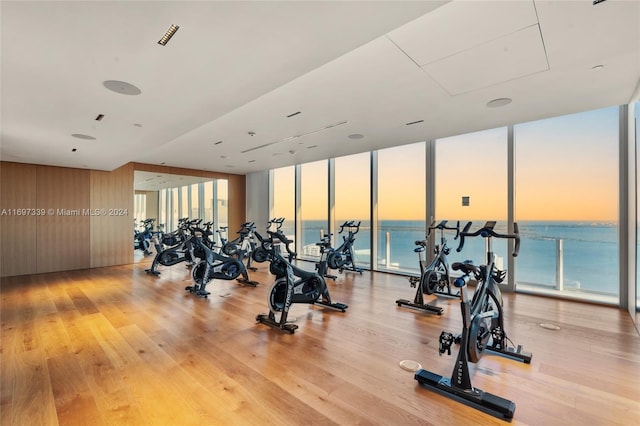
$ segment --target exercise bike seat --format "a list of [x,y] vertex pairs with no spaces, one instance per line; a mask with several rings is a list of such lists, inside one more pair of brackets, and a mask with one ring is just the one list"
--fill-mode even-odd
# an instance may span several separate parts
[[308,271],[297,267],[297,266],[290,264],[291,267],[295,276],[300,278],[303,279],[310,278],[310,277],[318,275],[316,271]]
[[463,273],[468,274],[471,272],[474,272],[474,274],[478,274],[481,270],[476,266],[470,263],[466,262],[454,262],[451,266],[452,269],[458,271],[463,271]]

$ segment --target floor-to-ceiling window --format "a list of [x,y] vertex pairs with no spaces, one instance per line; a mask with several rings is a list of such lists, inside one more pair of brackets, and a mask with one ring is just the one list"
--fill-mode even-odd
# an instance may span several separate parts
[[[228,214],[228,201],[229,197],[228,192],[228,181],[225,179],[217,179],[213,181],[216,188],[215,193],[216,197],[214,207],[214,220],[222,227],[227,227],[229,223]],[[239,231],[236,230],[232,232]]]
[[[635,125],[636,133],[635,131],[636,145],[636,311],[640,313],[640,185],[637,183],[640,178],[640,102],[635,102]],[[640,320],[640,318],[636,317],[636,321]]]
[[[619,188],[619,107],[607,108],[440,139],[433,142],[390,148],[372,154],[372,171],[365,162],[370,153],[298,165],[300,188],[290,185],[295,179],[293,169],[289,169],[288,206],[294,205],[293,194],[298,191],[300,253],[302,258],[317,260],[316,242],[329,228],[326,218],[333,219],[330,230],[335,233],[344,220],[357,220],[368,212],[356,213],[355,207],[343,208],[362,195],[357,204],[371,209],[376,220],[372,227],[375,269],[393,272],[416,272],[418,266],[413,241],[423,238],[427,222],[445,220],[454,223],[459,220],[462,228],[469,220],[473,223],[471,230],[476,230],[489,220],[497,220],[497,232],[506,232],[510,213],[519,225],[521,237],[520,252],[512,272],[519,289],[540,293],[563,295],[607,303],[619,301],[619,266],[620,260],[618,230]],[[461,254],[454,251],[459,242],[450,234],[447,242],[451,248],[450,261],[472,260],[477,263],[485,262],[485,247],[483,238],[468,239]],[[493,250],[497,256],[496,267],[507,270],[509,255],[506,240],[494,240]],[[637,304],[640,310],[640,271],[630,284],[637,287]],[[371,198],[366,193],[368,174],[374,177]],[[424,218],[427,207],[433,212],[434,217]],[[636,120],[640,120],[640,106],[635,109]],[[434,162],[433,171],[426,162],[430,159]],[[640,236],[635,243],[640,253]],[[403,238],[395,234],[404,231]]]
[[158,221],[158,225],[163,225],[163,230],[168,231],[167,222],[167,211],[166,207],[167,203],[167,195],[166,191],[158,191],[159,202]]
[[188,194],[189,188],[188,186],[180,186],[179,189],[179,203],[180,207],[179,212],[179,216],[181,217],[193,219],[197,219],[199,217],[191,217],[190,213],[189,202]]
[[[336,158],[334,164],[335,187],[334,210],[335,221],[332,228],[334,235],[334,247],[339,247],[348,235],[350,228],[345,228],[339,233],[341,227],[345,222],[352,221],[356,224],[360,222],[360,227],[355,236],[354,249],[354,264],[358,267],[370,267],[371,228],[370,215],[370,170],[371,154],[368,152],[359,154]],[[351,231],[355,232],[357,228],[352,228]]]
[[302,164],[300,167],[301,196],[300,203],[300,227],[301,231],[300,240],[300,249],[299,257],[309,259],[318,259],[320,255],[319,248],[316,244],[320,239],[328,230],[328,160]]
[[204,221],[206,222],[213,221],[214,219],[213,209],[214,205],[214,181],[207,181],[209,182],[204,182],[203,187],[204,209]]
[[[473,224],[469,231],[474,231],[482,227],[486,221],[497,221],[496,232],[506,233],[508,205],[507,184],[507,128],[498,128],[436,140],[435,221],[448,220],[451,225],[459,221],[462,229],[470,220]],[[476,264],[483,264],[486,260],[484,239],[480,237],[466,239],[463,251],[459,253],[455,250],[459,241],[452,238],[456,235],[452,232],[447,240],[451,251],[449,257],[450,262],[471,260]],[[492,248],[496,255],[496,266],[501,270],[507,268],[507,245],[504,239],[494,239]],[[438,244],[441,235],[436,235]]]
[[189,203],[191,207],[189,215],[190,218],[200,218],[204,220],[204,212],[201,212],[199,206],[199,184],[192,184],[189,188]]
[[137,223],[137,225],[141,225],[143,221],[147,218],[146,215],[146,194],[140,194],[136,193],[134,196],[134,219]]
[[178,219],[180,218],[179,209],[179,188],[175,187],[168,190],[170,204],[169,205],[169,211],[171,212],[170,217],[170,223],[171,229],[177,229],[178,223]]
[[426,144],[422,142],[414,144],[391,148],[378,151],[377,164],[377,224],[378,228],[377,249],[377,262],[379,270],[419,272],[419,264],[417,255],[414,251],[416,241],[425,239],[426,221],[425,215],[426,197],[426,178],[425,155]]
[[[270,175],[271,183],[271,209],[270,214],[272,218],[285,218],[282,230],[288,238],[295,241],[295,166],[290,166],[272,170]],[[263,224],[258,224],[258,230],[265,225]]]
[[170,231],[177,229],[179,218],[201,219],[205,222],[213,221],[215,229],[228,225],[228,181],[224,179],[214,179],[207,181],[160,189],[159,194],[159,211],[160,223],[166,223],[165,230]]
[[564,292],[580,293],[594,299],[601,299],[606,296],[617,296],[619,292],[617,220],[618,214],[618,143],[619,107],[603,109],[547,119],[518,125],[514,127],[516,159],[515,175],[516,215],[522,237],[521,253],[518,259],[518,286],[528,285],[534,289],[551,289]]

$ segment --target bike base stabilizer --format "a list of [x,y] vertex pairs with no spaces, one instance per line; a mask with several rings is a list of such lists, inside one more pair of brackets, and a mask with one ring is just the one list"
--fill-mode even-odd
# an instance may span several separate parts
[[348,307],[348,305],[341,303],[335,302],[337,303],[330,303],[319,300],[313,304],[318,305],[334,309],[343,312],[345,312]]
[[276,328],[282,331],[293,335],[295,331],[298,327],[298,325],[290,323],[281,323],[269,314],[258,314],[256,317],[256,321],[263,324],[267,325],[273,328]]
[[458,389],[452,386],[450,379],[422,369],[416,372],[414,377],[419,383],[433,391],[474,408],[496,417],[510,422],[513,418],[516,406],[514,402],[475,388],[471,390]]
[[438,315],[442,315],[443,311],[442,307],[426,304],[418,304],[406,299],[398,299],[395,303],[399,306],[406,306],[417,309],[425,311],[430,313],[434,313]]

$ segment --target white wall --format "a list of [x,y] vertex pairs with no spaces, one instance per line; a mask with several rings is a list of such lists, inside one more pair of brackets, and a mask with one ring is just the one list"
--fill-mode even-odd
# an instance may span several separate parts
[[246,220],[255,222],[258,232],[263,231],[269,219],[269,170],[265,171],[255,172],[246,175]]

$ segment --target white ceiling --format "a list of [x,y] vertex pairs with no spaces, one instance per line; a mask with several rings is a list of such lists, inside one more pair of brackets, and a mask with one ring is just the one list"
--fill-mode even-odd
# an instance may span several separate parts
[[194,176],[178,175],[163,173],[140,171],[134,171],[134,186],[135,190],[144,191],[157,191],[164,188],[169,188],[180,187],[215,180],[213,179]]
[[[630,102],[637,96],[640,77],[640,1],[609,0],[594,6],[591,1],[513,1],[359,1],[209,2],[205,1],[75,2],[1,1],[1,160],[106,170],[110,170],[132,161],[239,174],[366,151]],[[137,96],[117,94],[102,86],[107,79],[132,83],[143,92]],[[156,43],[172,23],[181,27],[166,47]],[[513,103],[501,108],[486,108],[489,99],[512,97]],[[72,134],[91,135],[95,140],[76,139]],[[348,138],[353,134],[364,135],[359,139]]]

